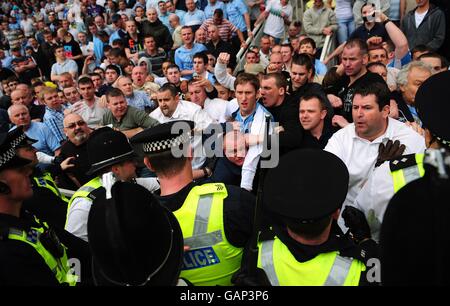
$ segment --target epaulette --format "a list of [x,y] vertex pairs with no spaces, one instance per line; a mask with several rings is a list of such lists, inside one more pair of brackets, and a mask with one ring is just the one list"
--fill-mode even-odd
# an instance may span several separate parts
[[100,196],[105,197],[106,193],[106,189],[103,187],[99,188],[98,188],[89,193],[87,197],[91,199],[93,201],[98,197]]
[[403,169],[417,165],[415,154],[409,154],[407,155],[403,155],[397,158],[390,161],[389,164],[391,172],[397,171]]

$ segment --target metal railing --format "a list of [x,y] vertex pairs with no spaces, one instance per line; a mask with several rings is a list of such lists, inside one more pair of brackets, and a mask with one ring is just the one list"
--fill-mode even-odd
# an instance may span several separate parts
[[304,2],[307,0],[295,0],[291,2],[291,4],[293,8],[293,21],[297,21],[298,20],[302,21],[303,20],[303,16],[305,4]]
[[253,33],[253,37],[249,36],[245,42],[246,43],[246,47],[244,48],[240,48],[240,49],[236,56],[236,63],[237,63],[233,74],[236,75],[237,72],[243,70],[243,69],[245,62],[245,56],[248,50],[251,46],[257,46],[259,47],[260,40],[263,35],[263,31],[265,23],[265,21],[255,26],[252,32]]
[[[320,61],[323,62],[328,56],[336,47],[335,37],[335,33],[334,33],[330,35],[327,35],[325,39],[324,46],[323,46],[320,58]],[[334,58],[327,63],[327,67],[329,68],[333,66],[334,66],[336,60]]]
[[63,188],[59,188],[59,190],[61,193],[62,194],[68,198],[71,198],[76,191],[72,190],[64,189]]

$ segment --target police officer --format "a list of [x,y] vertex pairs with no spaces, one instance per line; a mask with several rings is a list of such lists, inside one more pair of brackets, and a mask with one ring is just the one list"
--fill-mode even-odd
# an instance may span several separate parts
[[43,171],[37,167],[38,161],[36,154],[36,149],[31,145],[37,141],[30,138],[25,135],[20,127],[9,132],[9,137],[15,139],[23,139],[20,143],[15,144],[15,148],[18,156],[32,161],[30,165],[33,167],[32,179],[33,193],[33,197],[25,200],[22,207],[26,210],[55,227],[64,228],[65,220],[67,212],[67,206],[69,201],[60,191],[54,179],[54,174],[58,174],[61,170],[72,166],[70,163],[71,158],[64,160],[60,165],[52,164]]
[[416,171],[409,171],[423,177],[411,181],[397,191],[388,204],[381,227],[380,243],[381,251],[381,280],[384,285],[450,285],[449,270],[450,238],[449,234],[450,226],[448,219],[450,211],[449,201],[450,195],[450,126],[446,116],[450,111],[450,105],[445,97],[450,96],[450,72],[441,72],[431,77],[421,85],[416,96],[415,103],[424,128],[427,147],[423,161],[423,169],[411,162],[408,168],[416,166]]
[[93,202],[89,215],[88,226],[89,243],[93,253],[93,258],[95,263],[93,272],[96,285],[121,285],[172,286],[177,284],[181,268],[183,253],[183,238],[180,226],[173,213],[161,205],[155,197],[146,189],[139,185],[126,182],[117,182],[111,187],[111,198],[96,198]]
[[131,138],[131,143],[141,143],[145,155],[144,162],[149,169],[157,174],[160,184],[160,202],[173,212],[180,223],[184,239],[184,243],[189,249],[184,255],[181,276],[196,285],[231,285],[231,275],[239,269],[242,256],[243,248],[247,243],[252,232],[253,214],[255,199],[253,195],[238,187],[225,185],[221,183],[213,183],[198,185],[193,181],[191,162],[189,140],[193,122],[189,121],[172,121],[146,130]]
[[[78,189],[69,201],[65,229],[74,235],[86,241],[88,240],[87,233],[87,224],[89,211],[92,203],[92,199],[99,196],[105,196],[105,188],[99,188],[106,185],[111,184],[115,181],[135,181],[136,175],[135,171],[136,169],[134,158],[136,156],[126,136],[122,133],[114,130],[108,127],[103,127],[92,132],[87,143],[88,156],[91,167],[87,174],[96,174],[97,176]],[[138,183],[142,184],[147,188],[152,191],[159,188],[155,178],[149,178],[145,179],[139,179]]]
[[0,136],[0,285],[11,285],[75,285],[77,278],[69,272],[68,258],[66,248],[59,240],[55,232],[44,222],[40,221],[32,215],[21,211],[23,201],[32,197],[33,193],[30,178],[32,171],[32,165],[30,160],[19,157],[16,153],[16,145],[25,141],[26,137],[22,132],[9,135],[3,132]]
[[257,275],[248,275],[251,262],[243,261],[243,268],[235,277],[235,283],[240,284],[251,284],[247,278],[253,278],[253,284],[260,285],[285,286],[289,285],[326,286],[354,286],[367,283],[365,275],[365,252],[361,252],[361,248],[341,232],[335,221],[339,218],[340,208],[346,197],[349,177],[348,171],[344,163],[334,155],[325,151],[307,149],[292,151],[283,156],[280,160],[278,167],[269,170],[264,182],[264,206],[269,215],[269,219],[275,238],[263,241],[258,244]]

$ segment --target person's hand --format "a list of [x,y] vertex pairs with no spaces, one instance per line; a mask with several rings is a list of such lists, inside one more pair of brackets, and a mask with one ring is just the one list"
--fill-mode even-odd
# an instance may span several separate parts
[[371,231],[365,216],[362,211],[354,207],[350,206],[346,206],[342,214],[342,217],[345,223],[345,226],[349,228],[350,232],[357,243],[361,242],[365,239],[371,239]]
[[146,82],[154,82],[154,78],[153,75],[149,74],[146,79]]
[[326,35],[331,35],[333,32],[331,28],[329,27],[325,27],[322,31],[323,34]]
[[271,73],[278,72],[278,69],[276,64],[269,64],[267,67],[267,73]]
[[240,131],[240,123],[238,121],[234,121],[232,122],[231,123],[232,129],[236,131]]
[[248,37],[252,38],[253,37],[253,33],[250,29],[249,27],[247,30],[247,33]]
[[248,46],[247,45],[244,40],[243,43],[242,41],[240,47],[244,49]]
[[229,65],[228,64],[230,60],[230,54],[225,52],[221,52],[219,55],[218,60],[217,58],[218,63],[225,65]]
[[372,45],[378,45],[382,43],[382,37],[376,36],[374,36],[367,39],[367,43],[369,46]]
[[204,87],[207,92],[211,92],[213,90],[213,86],[209,80],[208,79],[201,76],[197,76],[197,77],[193,83],[192,84],[192,85],[197,86]]
[[284,126],[278,126],[274,128],[275,135],[276,134],[278,134],[285,131],[283,127]]
[[388,140],[386,144],[380,143],[378,152],[379,151],[375,167],[377,167],[384,163],[386,161],[393,159],[402,155],[406,148],[406,146],[402,144],[397,140],[393,142],[392,140]]
[[72,162],[73,161],[75,157],[69,157],[67,158],[63,161],[60,163],[60,166],[63,171],[69,168],[71,168],[75,166]]
[[346,127],[349,123],[343,116],[339,115],[334,115],[332,119],[332,125],[338,127],[342,128]]
[[341,99],[335,95],[331,94],[328,94],[327,97],[329,100],[333,108],[337,108],[342,107],[343,104]]
[[379,19],[379,22],[383,22],[387,20],[388,18],[383,12],[379,11],[377,14]]
[[405,124],[410,127],[416,132],[422,136],[425,137],[425,132],[423,128],[418,124],[416,122],[412,122],[406,121]]

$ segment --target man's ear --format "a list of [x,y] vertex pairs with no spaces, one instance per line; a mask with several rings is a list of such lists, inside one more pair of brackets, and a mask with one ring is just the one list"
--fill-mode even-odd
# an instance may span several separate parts
[[144,158],[144,163],[147,168],[153,172],[154,172],[154,169],[151,164],[150,160],[146,155]]

